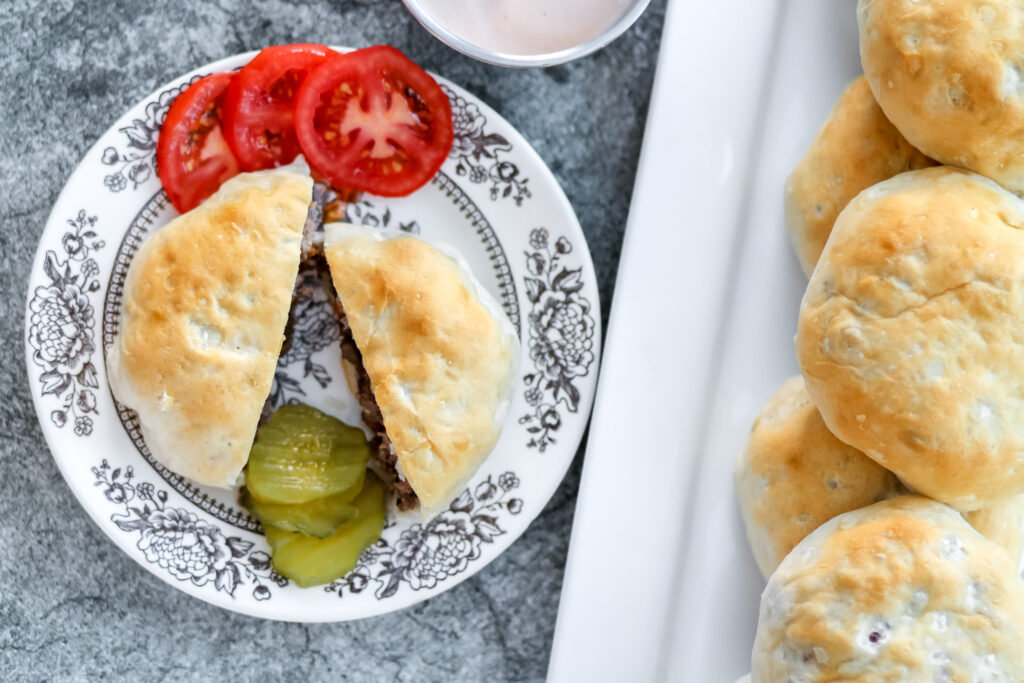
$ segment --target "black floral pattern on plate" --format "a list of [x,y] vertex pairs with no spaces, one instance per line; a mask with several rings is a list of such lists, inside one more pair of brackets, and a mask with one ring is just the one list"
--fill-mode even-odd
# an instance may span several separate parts
[[339,344],[340,332],[337,319],[318,283],[315,271],[309,270],[300,272],[300,277],[312,282],[313,294],[308,298],[297,301],[292,311],[293,323],[290,349],[280,357],[275,373],[269,398],[274,409],[286,405],[300,402],[307,395],[294,368],[301,367],[301,378],[313,378],[322,389],[330,385],[332,378],[327,369],[313,359],[313,355],[329,346]]
[[395,219],[389,206],[378,206],[363,197],[346,205],[344,220],[349,223],[395,230],[395,229],[412,234],[421,234],[421,229],[417,220],[402,221]]
[[487,121],[476,103],[466,99],[446,85],[440,85],[451,103],[454,132],[453,145],[449,157],[457,161],[455,171],[458,176],[465,177],[474,184],[490,184],[490,199],[511,198],[517,206],[522,204],[523,200],[532,196],[528,185],[529,179],[522,176],[520,170],[516,164],[502,158],[503,154],[512,151],[512,144],[501,134],[485,131]]
[[506,472],[495,479],[492,474],[478,484],[472,492],[468,488],[444,510],[425,523],[417,523],[404,530],[392,545],[383,538],[363,552],[356,567],[345,576],[326,586],[325,590],[344,598],[345,593],[358,594],[371,587],[377,600],[389,598],[396,593],[403,584],[413,591],[432,589],[442,582],[465,571],[470,562],[480,557],[482,545],[493,543],[496,537],[506,533],[501,527],[499,517],[504,514],[519,514],[524,502],[511,494],[521,483],[513,472]]
[[42,386],[42,396],[54,396],[61,403],[50,414],[51,422],[60,429],[70,424],[77,436],[89,436],[94,428],[91,415],[98,414],[95,390],[99,387],[96,367],[91,360],[96,349],[94,333],[95,319],[90,295],[100,289],[98,264],[90,255],[105,246],[105,242],[97,238],[95,227],[98,218],[81,210],[74,218],[67,221],[70,228],[61,238],[61,256],[54,250],[47,251],[42,268],[50,285],[36,287],[29,304],[29,320],[28,341],[33,350],[32,362],[43,371],[38,378]]
[[286,586],[289,581],[274,571],[268,553],[253,549],[253,543],[235,536],[225,536],[218,527],[202,520],[186,509],[167,506],[168,494],[146,482],[135,482],[133,467],[112,468],[104,458],[100,466],[91,468],[95,480],[94,485],[103,489],[104,497],[122,510],[109,518],[122,531],[140,533],[135,546],[143,553],[146,561],[165,570],[178,580],[202,587],[212,582],[216,589],[233,597],[238,586],[249,583],[255,600],[268,600],[272,594],[269,585]]
[[144,118],[134,118],[130,125],[119,129],[127,138],[126,146],[120,150],[112,145],[104,149],[101,158],[103,164],[112,167],[111,172],[104,177],[103,182],[105,187],[112,192],[121,192],[130,186],[133,191],[149,179],[156,170],[156,150],[159,133],[165,117],[174,99],[202,76],[198,74],[185,83],[163,91],[153,100],[147,103],[144,108]]
[[562,426],[559,404],[573,413],[577,412],[581,397],[576,380],[589,374],[594,358],[593,346],[596,323],[591,314],[591,303],[579,293],[583,290],[582,268],[568,268],[563,262],[574,247],[564,235],[553,241],[547,228],[539,227],[531,231],[529,241],[532,251],[526,252],[527,269],[531,276],[525,277],[526,292],[532,307],[528,316],[530,358],[534,364],[534,371],[524,376],[526,402],[533,409],[519,418],[519,423],[525,426],[531,437],[527,445],[542,452],[557,439],[552,435]]

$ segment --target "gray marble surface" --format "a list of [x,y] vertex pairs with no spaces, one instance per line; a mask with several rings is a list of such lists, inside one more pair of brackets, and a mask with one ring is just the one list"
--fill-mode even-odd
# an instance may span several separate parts
[[3,0],[0,4],[0,264],[0,380],[8,389],[0,417],[0,679],[247,680],[537,680],[545,677],[580,472],[580,456],[541,516],[507,552],[474,577],[442,595],[398,613],[348,624],[308,625],[267,622],[220,610],[165,585],[118,550],[88,519],[59,474],[43,440],[29,396],[23,350],[26,283],[36,243],[56,195],[88,147],[129,106],[167,80],[214,59],[275,43],[310,41],[354,45],[393,43],[427,68],[440,72],[490,103],[523,133],[553,170],[578,213],[591,246],[600,281],[606,319],[640,145],[666,0],[658,0],[623,38],[597,54],[567,66],[517,71],[482,65],[445,48],[415,23],[398,0],[238,0],[163,2],[148,0],[112,2]]

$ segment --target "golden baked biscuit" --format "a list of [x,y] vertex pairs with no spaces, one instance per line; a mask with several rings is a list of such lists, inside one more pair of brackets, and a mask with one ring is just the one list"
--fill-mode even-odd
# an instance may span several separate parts
[[897,478],[858,450],[841,442],[829,431],[807,392],[802,377],[798,376],[787,380],[763,407],[755,422],[737,465],[735,476],[736,488],[749,542],[761,572],[767,578],[794,546],[823,523],[842,513],[863,507],[904,492]]
[[940,503],[912,495],[889,500],[838,516],[804,539],[782,562],[763,591],[752,659],[752,680],[756,683],[799,681],[1024,681],[1024,583],[1005,551],[976,532],[953,510]]
[[862,193],[843,210],[811,279],[801,305],[796,342],[797,355],[810,394],[832,433],[896,474],[916,491],[966,511],[1024,491],[1024,203],[990,180],[966,171],[938,167],[901,174]]
[[858,11],[861,59],[864,73],[881,108],[906,139],[925,154],[945,164],[966,168],[988,176],[1014,192],[1024,192],[1024,3],[1016,0],[859,0]]
[[805,272],[809,277],[823,249],[837,216],[851,199],[868,187],[906,171],[936,164],[912,146],[888,120],[875,100],[864,77],[859,77],[850,84],[840,97],[806,153],[789,176],[785,188],[786,222],[791,242]]
[[[823,523],[842,513],[861,508],[879,501],[908,493],[897,477],[854,448],[838,440],[828,429],[806,390],[803,378],[798,376],[787,380],[760,411],[736,466],[735,481],[748,541],[763,577],[768,578],[782,560],[799,542]],[[981,534],[1007,551],[1020,571],[1024,569],[1024,494],[999,500],[985,507],[963,514],[964,518]]]

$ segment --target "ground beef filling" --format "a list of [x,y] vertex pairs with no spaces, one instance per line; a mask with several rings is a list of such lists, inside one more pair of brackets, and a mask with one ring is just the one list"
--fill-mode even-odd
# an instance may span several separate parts
[[[321,286],[318,273],[312,258],[313,248],[304,248],[303,255],[293,292],[291,304],[289,308],[282,346],[278,358],[285,356],[292,349],[295,321],[295,307],[298,302],[313,296],[313,292]],[[274,411],[273,393],[266,399],[259,420],[260,425],[267,423]]]
[[355,368],[357,379],[357,397],[361,407],[363,420],[374,433],[371,443],[374,455],[388,474],[395,494],[398,508],[403,511],[417,508],[419,504],[418,499],[409,482],[399,476],[397,468],[397,457],[385,429],[380,409],[376,401],[358,349],[353,340],[347,320],[339,302],[335,309],[338,316],[341,330],[341,344],[343,361],[351,364]]
[[[374,435],[371,441],[372,454],[377,462],[376,470],[389,481],[396,498],[399,510],[405,511],[419,507],[419,501],[409,482],[399,476],[396,455],[385,429],[381,412],[373,393],[369,378],[363,365],[361,354],[353,339],[346,315],[334,288],[327,262],[322,250],[322,223],[343,219],[344,203],[323,183],[315,183],[313,197],[304,229],[301,261],[285,332],[285,338],[281,352],[282,357],[291,348],[294,329],[294,309],[297,302],[311,297],[316,289],[322,287],[338,319],[343,363],[355,371],[356,395],[362,410],[362,418]],[[269,396],[261,414],[260,423],[266,422],[274,410]]]

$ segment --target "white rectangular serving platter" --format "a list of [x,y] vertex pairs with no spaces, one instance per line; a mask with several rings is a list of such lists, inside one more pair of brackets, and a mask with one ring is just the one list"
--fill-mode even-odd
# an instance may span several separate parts
[[798,310],[806,281],[788,243],[783,216],[783,183],[844,87],[859,73],[855,0],[671,0],[668,13],[613,304],[600,383],[590,431],[548,677],[550,681],[668,681],[731,682],[748,672],[762,581],[747,547],[732,482],[732,467],[760,405],[797,369],[792,345]]

